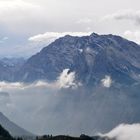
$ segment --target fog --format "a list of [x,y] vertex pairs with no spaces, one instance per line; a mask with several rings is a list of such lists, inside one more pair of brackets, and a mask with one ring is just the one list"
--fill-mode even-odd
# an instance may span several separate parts
[[[56,86],[55,83],[49,83],[41,81],[38,82],[30,85],[25,85],[22,83],[11,83],[1,82],[0,85],[4,85],[2,89],[4,92],[0,96],[0,111],[4,113],[11,120],[28,130],[29,130],[36,134],[41,134],[46,133],[57,134],[64,133],[68,134],[70,129],[70,133],[72,133],[74,128],[72,127],[74,126],[78,126],[78,124],[76,125],[77,124],[81,116],[82,119],[83,115],[79,113],[81,111],[76,109],[78,107],[80,110],[79,101],[81,105],[82,103],[80,100],[76,101],[78,98],[77,99],[77,94],[73,93],[72,92],[72,91],[77,90],[71,88],[71,92],[70,94],[65,87],[61,88]],[[7,94],[4,97],[3,94]]]
[[101,83],[96,87],[89,89],[84,88],[81,82],[75,79],[75,72],[70,72],[69,69],[64,69],[60,75],[55,81],[51,83],[46,81],[37,81],[31,84],[16,82],[17,83],[0,82],[0,111],[6,115],[10,120],[15,122],[20,126],[36,134],[52,134],[54,135],[61,134],[78,136],[82,133],[93,135],[99,132],[105,133],[109,131],[118,125],[122,123],[136,123],[140,122],[139,115],[140,115],[139,106],[139,98],[140,98],[137,94],[133,93],[133,95],[126,93],[120,89],[119,90],[113,87],[115,83],[111,77],[105,75],[105,79],[101,79]]
[[[63,130],[67,120],[71,121],[72,117],[70,114],[72,113],[72,112],[74,100],[74,95],[71,96],[68,92],[70,89],[70,91],[74,91],[81,86],[81,83],[76,81],[75,78],[75,72],[70,72],[69,69],[64,69],[60,75],[55,81],[51,83],[46,81],[37,81],[33,83],[28,84],[26,83],[14,82],[16,83],[11,83],[3,81],[0,82],[0,111],[3,113],[13,121],[24,128],[31,131],[36,134],[51,133],[56,134],[60,132],[61,134],[61,130],[60,127],[64,126],[63,127],[62,131]],[[72,98],[70,102],[67,102],[69,97]]]

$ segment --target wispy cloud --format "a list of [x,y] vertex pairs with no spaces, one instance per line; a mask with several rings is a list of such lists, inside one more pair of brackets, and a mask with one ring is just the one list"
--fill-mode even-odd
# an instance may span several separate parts
[[131,10],[121,10],[123,11],[119,11],[115,13],[108,15],[104,16],[103,20],[108,20],[112,19],[119,20],[128,20],[133,22],[137,24],[138,26],[140,23],[140,11],[138,10],[139,11]]

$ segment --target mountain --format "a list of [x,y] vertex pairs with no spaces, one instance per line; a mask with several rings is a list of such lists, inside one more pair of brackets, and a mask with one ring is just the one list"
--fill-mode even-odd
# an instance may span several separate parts
[[139,77],[140,71],[140,45],[126,39],[119,36],[108,34],[110,35],[99,35],[94,33],[89,36],[77,37],[67,35],[58,39],[27,60],[26,62],[21,68],[15,78],[17,82],[18,81],[31,82],[42,79],[51,81],[56,79],[63,70],[67,68],[71,71],[76,71],[76,79],[80,81],[87,86],[92,85],[92,86],[97,84],[107,75],[111,76],[111,77],[117,84],[122,85],[131,85],[140,81],[140,75]]
[[13,122],[8,119],[4,114],[0,112],[0,123],[2,126],[3,127],[7,130],[8,130],[9,133],[13,136],[32,136],[34,135],[24,129],[20,127]]
[[0,140],[14,140],[7,130],[5,130],[0,124]]

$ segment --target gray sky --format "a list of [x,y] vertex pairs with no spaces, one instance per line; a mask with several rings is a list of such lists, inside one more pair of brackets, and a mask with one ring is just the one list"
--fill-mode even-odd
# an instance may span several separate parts
[[91,32],[95,32],[101,34],[115,34],[123,36],[140,44],[140,19],[139,0],[93,0],[0,0],[0,56],[12,56],[16,57],[21,56],[26,57],[31,55],[35,53],[45,46],[51,41],[56,38],[64,35],[68,33],[74,35],[81,35],[90,34]]

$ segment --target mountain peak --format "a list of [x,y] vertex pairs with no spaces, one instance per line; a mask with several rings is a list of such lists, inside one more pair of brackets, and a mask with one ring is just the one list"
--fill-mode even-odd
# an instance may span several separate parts
[[96,37],[99,36],[98,34],[93,32],[90,36]]

